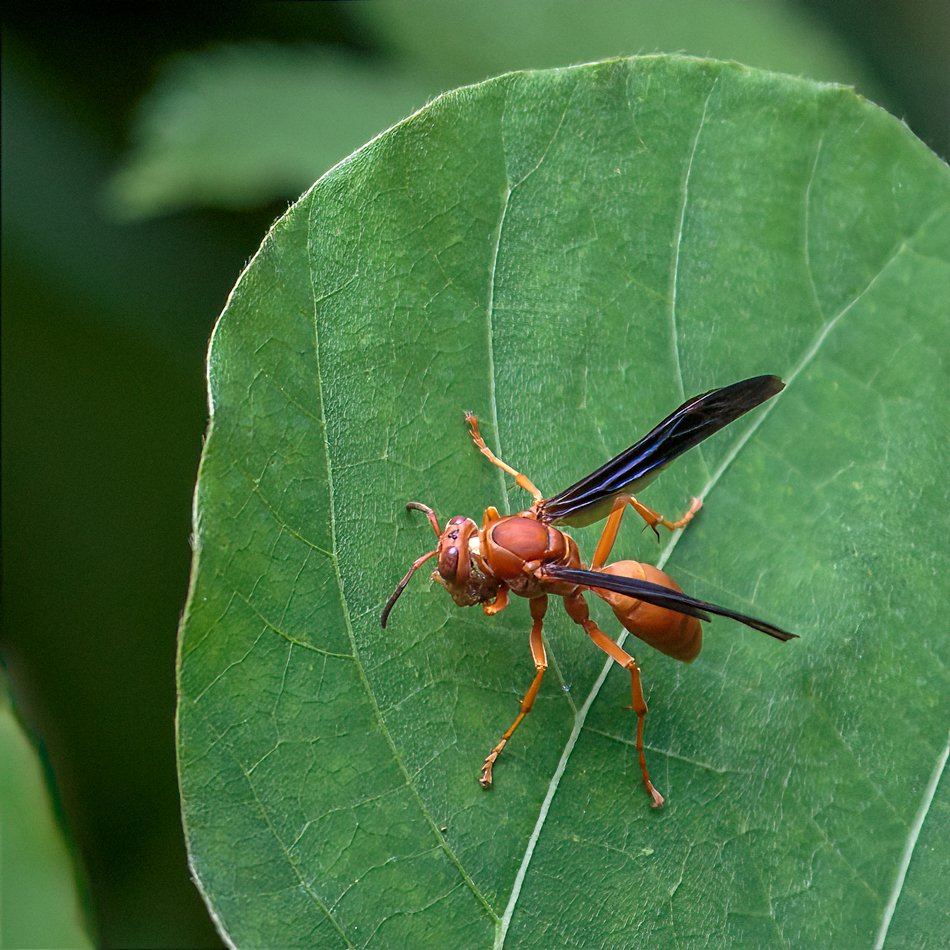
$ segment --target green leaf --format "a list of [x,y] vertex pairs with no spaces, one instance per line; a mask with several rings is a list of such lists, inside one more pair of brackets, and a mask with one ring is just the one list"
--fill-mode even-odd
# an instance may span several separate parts
[[110,185],[110,205],[121,216],[146,216],[196,204],[237,208],[297,194],[320,174],[378,132],[444,90],[513,69],[589,61],[634,52],[674,50],[738,59],[747,64],[860,85],[865,94],[878,95],[872,84],[837,41],[799,11],[774,3],[751,5],[744,0],[719,0],[715,17],[708,16],[707,0],[599,2],[567,6],[558,0],[519,5],[502,0],[430,3],[425,0],[369,1],[347,7],[358,34],[374,40],[386,53],[373,59],[315,46],[295,48],[270,44],[224,47],[203,51],[171,61],[143,102],[135,121],[133,149]]
[[[948,569],[946,452],[950,277],[950,175],[900,123],[846,90],[701,59],[649,57],[504,77],[448,94],[327,174],[275,226],[237,285],[213,336],[209,360],[212,419],[197,486],[194,576],[180,643],[179,757],[184,819],[194,872],[222,931],[238,946],[630,946],[871,945],[905,879],[922,911],[908,939],[925,942],[950,924],[937,877],[914,874],[914,830],[946,748],[947,648],[942,618]],[[405,501],[427,501],[442,517],[524,507],[528,497],[473,450],[461,410],[478,411],[490,446],[552,494],[627,446],[690,394],[766,371],[784,376],[784,393],[680,460],[645,495],[649,504],[674,515],[697,493],[706,507],[683,535],[656,542],[626,523],[616,554],[663,562],[688,592],[793,628],[802,639],[783,645],[721,618],[707,628],[705,651],[689,669],[639,645],[647,696],[647,756],[668,807],[652,811],[638,779],[627,679],[553,603],[544,626],[552,663],[534,708],[499,760],[491,794],[476,784],[481,760],[509,724],[533,675],[524,602],[493,618],[455,607],[442,590],[415,576],[383,632],[378,613],[399,577],[433,542],[431,527]],[[574,533],[583,551],[593,551],[598,525]]]
[[92,945],[85,931],[82,907],[77,889],[76,872],[54,812],[43,769],[36,751],[25,734],[14,712],[5,673],[0,669],[0,948],[86,948]]

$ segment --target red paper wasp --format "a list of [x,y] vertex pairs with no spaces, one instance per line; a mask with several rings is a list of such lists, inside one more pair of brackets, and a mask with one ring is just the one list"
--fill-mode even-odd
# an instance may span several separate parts
[[[481,528],[469,517],[452,517],[442,530],[433,509],[413,501],[406,508],[424,511],[438,539],[437,547],[416,560],[385,605],[380,620],[384,628],[391,610],[414,572],[430,558],[438,556],[438,567],[431,577],[448,590],[458,606],[482,605],[486,614],[494,615],[506,607],[510,592],[528,598],[533,622],[529,643],[537,673],[522,702],[519,715],[484,760],[479,783],[486,789],[492,785],[492,768],[517,726],[531,709],[548,665],[541,630],[549,595],[560,596],[570,617],[583,628],[594,643],[631,674],[632,706],[638,717],[636,745],[643,781],[655,808],[664,802],[650,780],[642,743],[646,709],[637,662],[590,619],[583,592],[588,589],[607,602],[622,625],[637,637],[675,659],[690,662],[700,653],[703,622],[712,614],[728,617],[785,642],[797,636],[769,623],[689,596],[666,574],[651,565],[628,560],[606,564],[623,515],[629,504],[655,532],[658,524],[672,531],[684,527],[702,505],[696,498],[682,518],[671,522],[633,496],[677,457],[782,390],[785,384],[776,376],[759,376],[694,397],[677,409],[638,442],[559,494],[546,499],[530,480],[494,455],[480,435],[476,415],[465,413],[474,442],[483,455],[512,476],[534,499],[530,507],[516,515],[501,517],[495,507],[486,508]],[[582,526],[608,519],[589,567],[584,567],[576,542],[554,524]]]

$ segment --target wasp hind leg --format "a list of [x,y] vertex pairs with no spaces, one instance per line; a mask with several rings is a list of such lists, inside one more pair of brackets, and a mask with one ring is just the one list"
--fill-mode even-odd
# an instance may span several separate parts
[[594,553],[591,568],[596,570],[603,566],[609,557],[617,536],[622,518],[627,506],[632,506],[659,538],[656,526],[661,525],[671,531],[684,528],[692,519],[702,506],[702,500],[694,496],[687,512],[678,521],[671,521],[642,503],[633,496],[621,495],[615,500]]
[[580,593],[573,596],[564,598],[565,606],[572,619],[582,627],[594,643],[613,660],[629,671],[631,676],[632,708],[637,716],[636,746],[643,782],[647,792],[651,797],[653,807],[658,808],[664,804],[664,798],[653,785],[648,771],[643,744],[644,726],[647,707],[643,694],[639,668],[634,658],[611,639],[590,619],[587,605]]

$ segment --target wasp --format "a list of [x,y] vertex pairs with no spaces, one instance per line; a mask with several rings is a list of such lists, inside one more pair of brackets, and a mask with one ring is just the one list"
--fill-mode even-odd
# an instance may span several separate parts
[[[481,604],[487,616],[504,610],[512,593],[528,599],[532,622],[529,643],[536,672],[515,720],[484,759],[479,780],[484,789],[492,787],[494,766],[512,735],[533,706],[548,665],[542,631],[549,596],[561,597],[568,614],[600,649],[631,674],[632,709],[637,715],[636,748],[644,786],[656,808],[665,801],[650,779],[642,740],[647,709],[637,661],[592,620],[583,594],[588,590],[607,602],[624,629],[671,658],[690,663],[702,648],[702,621],[709,621],[712,614],[730,618],[783,642],[798,636],[772,624],[687,595],[669,575],[649,564],[628,560],[607,563],[625,511],[631,506],[659,538],[658,525],[672,532],[686,527],[703,503],[695,497],[683,517],[672,521],[640,502],[636,495],[675,459],[781,391],[785,385],[778,377],[766,374],[701,394],[684,403],[636,443],[560,493],[546,498],[530,479],[497,457],[481,437],[477,416],[464,414],[477,449],[493,464],[506,472],[534,498],[529,509],[503,517],[493,505],[486,508],[480,527],[468,516],[451,517],[442,529],[434,509],[419,502],[409,502],[406,509],[424,512],[438,540],[435,548],[415,560],[386,603],[379,622],[385,628],[393,606],[415,572],[433,556],[438,560],[432,579],[446,589],[459,607]],[[607,519],[589,566],[584,564],[575,540],[556,525],[582,527]]]

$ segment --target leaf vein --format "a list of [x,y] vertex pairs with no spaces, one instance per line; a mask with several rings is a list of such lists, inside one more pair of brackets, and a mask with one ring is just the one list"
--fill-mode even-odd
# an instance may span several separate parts
[[946,768],[950,752],[950,735],[947,744],[941,752],[924,793],[917,813],[909,831],[893,886],[886,905],[881,924],[874,943],[874,950],[883,948],[896,907],[902,892],[907,873],[922,829],[936,793],[939,782]]
[[809,178],[805,188],[803,202],[803,257],[811,295],[816,312],[820,318],[824,319],[824,312],[820,302],[815,281],[811,258],[810,241],[810,225],[811,191],[816,175],[824,140],[824,132],[819,137]]
[[679,268],[682,249],[682,241],[689,195],[689,185],[692,173],[693,164],[701,134],[705,125],[710,101],[719,79],[718,75],[713,82],[706,97],[700,119],[693,138],[681,189],[681,201],[674,235],[669,294],[671,343],[674,367],[681,400],[686,398],[678,336],[678,324],[677,313]]
[[236,589],[231,592],[240,599],[264,625],[267,629],[283,638],[291,644],[329,658],[336,658],[350,660],[356,659],[350,654],[342,653],[326,650],[314,644],[296,637],[268,619],[252,602],[247,596]]
[[402,774],[407,788],[415,801],[420,813],[432,831],[438,846],[455,868],[461,879],[492,919],[497,921],[497,915],[442,834],[437,823],[427,807],[394,741],[367,676],[356,639],[339,565],[336,526],[335,490],[332,455],[330,449],[324,396],[318,313],[320,299],[316,292],[316,269],[313,257],[313,250],[309,235],[316,233],[313,217],[316,206],[316,198],[311,194],[308,214],[307,249],[309,275],[313,301],[312,321],[314,341],[314,354],[316,385],[326,462],[328,494],[328,515],[333,556],[331,561],[338,590],[345,629],[351,645],[356,668],[376,722],[390,750],[394,762]]
[[[306,894],[339,934],[348,947],[352,948],[356,946],[349,938],[345,931],[328,906],[307,881],[293,855],[274,825],[259,795],[249,772],[229,748],[225,747],[225,753],[235,764],[240,771],[253,797],[258,810],[271,835],[283,853],[302,891]],[[222,922],[215,918],[222,936],[230,946],[234,946]],[[206,724],[217,734],[216,729],[209,718],[199,713]]]
[[251,490],[274,520],[280,529],[286,531],[310,549],[328,558],[333,558],[333,554],[311,541],[290,525],[281,517],[276,509],[268,500],[259,487],[258,480],[245,473],[246,477],[251,484]]
[[[500,137],[503,161],[505,168],[505,182],[498,219],[492,240],[485,309],[486,335],[486,365],[488,380],[489,411],[491,417],[496,454],[501,458],[504,454],[501,446],[500,437],[496,389],[496,371],[494,353],[494,302],[499,254],[503,231],[512,192],[512,186],[508,173],[506,147],[504,141],[504,113],[507,102],[507,86],[505,102],[502,107],[500,121]],[[501,487],[501,496],[504,501],[505,512],[510,514],[510,503],[504,474],[500,468],[498,474]]]

